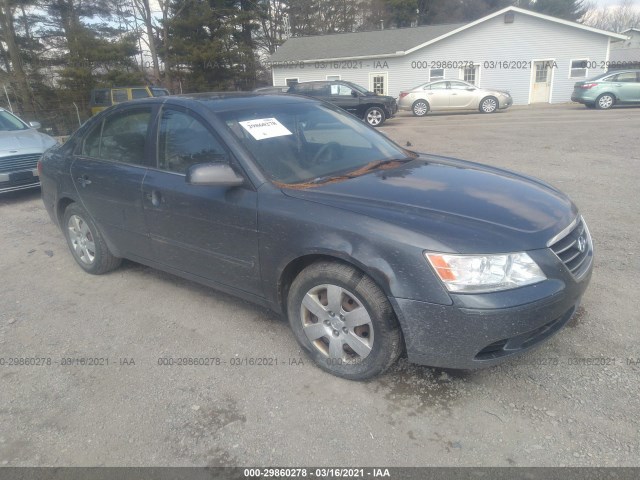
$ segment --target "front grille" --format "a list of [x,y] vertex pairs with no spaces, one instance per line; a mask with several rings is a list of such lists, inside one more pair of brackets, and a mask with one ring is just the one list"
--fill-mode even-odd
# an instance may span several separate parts
[[563,263],[576,279],[580,279],[588,270],[590,266],[592,258],[592,241],[587,227],[582,217],[579,217],[574,227],[566,234],[549,245],[551,249]]
[[38,161],[42,155],[40,154],[32,154],[30,155],[18,155],[0,158],[0,173],[7,173],[35,169]]

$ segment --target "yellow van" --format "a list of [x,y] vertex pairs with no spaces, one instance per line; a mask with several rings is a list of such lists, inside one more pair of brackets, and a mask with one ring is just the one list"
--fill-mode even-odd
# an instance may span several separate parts
[[169,95],[168,90],[160,87],[146,86],[138,86],[134,87],[121,87],[93,89],[91,93],[91,98],[90,102],[91,114],[94,115],[113,105],[131,100],[152,97],[156,97]]

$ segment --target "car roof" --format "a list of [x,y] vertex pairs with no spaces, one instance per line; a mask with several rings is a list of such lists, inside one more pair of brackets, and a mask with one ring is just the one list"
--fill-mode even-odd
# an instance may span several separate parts
[[160,97],[151,97],[124,102],[119,104],[121,106],[134,104],[139,105],[145,103],[158,103],[187,106],[191,105],[195,102],[205,107],[214,112],[222,112],[253,107],[257,107],[264,108],[280,106],[284,104],[316,104],[321,103],[317,100],[300,96],[281,93],[237,92],[209,92],[207,93],[200,93],[175,95]]

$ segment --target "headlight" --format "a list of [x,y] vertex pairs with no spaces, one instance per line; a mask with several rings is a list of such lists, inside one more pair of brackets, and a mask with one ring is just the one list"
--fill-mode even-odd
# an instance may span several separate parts
[[510,289],[532,284],[545,280],[546,277],[537,264],[525,252],[493,255],[462,255],[431,253],[425,252],[425,256],[450,292],[470,293],[491,292]]

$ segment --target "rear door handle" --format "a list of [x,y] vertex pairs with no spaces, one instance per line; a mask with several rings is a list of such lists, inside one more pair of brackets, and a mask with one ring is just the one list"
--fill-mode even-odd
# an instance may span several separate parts
[[87,175],[83,175],[83,176],[77,178],[77,180],[81,185],[83,188],[92,183],[92,182],[88,177]]

